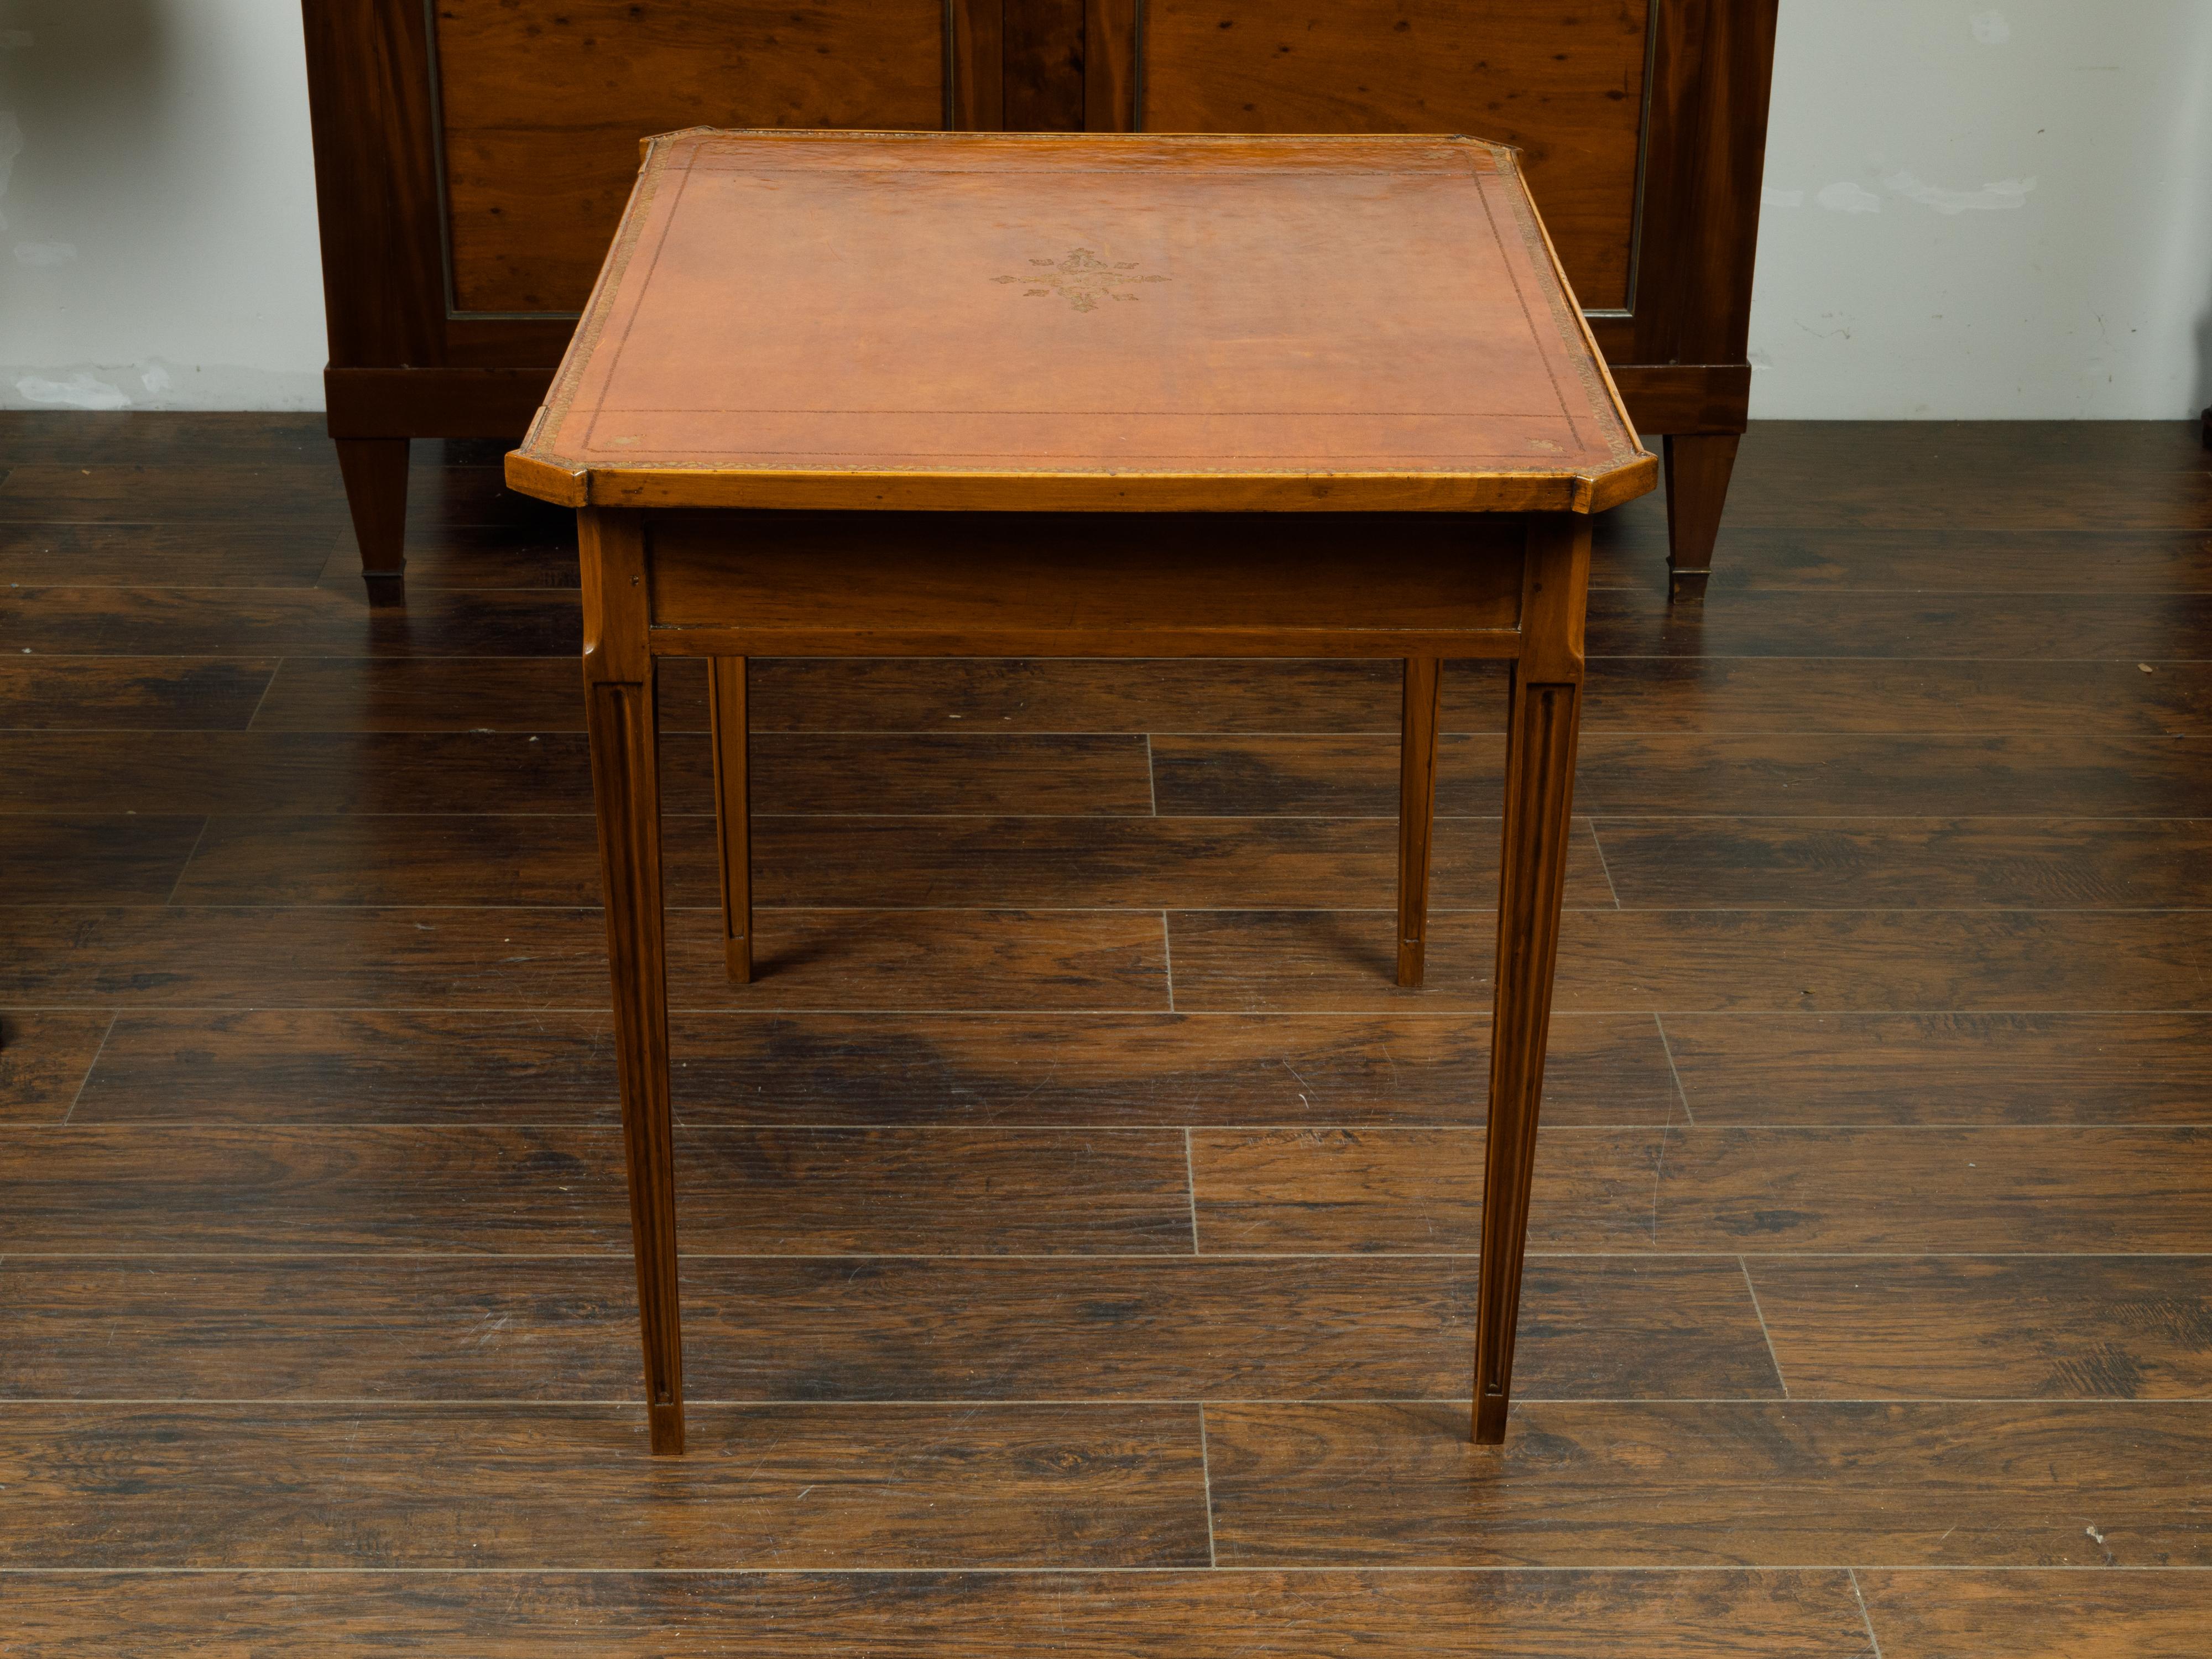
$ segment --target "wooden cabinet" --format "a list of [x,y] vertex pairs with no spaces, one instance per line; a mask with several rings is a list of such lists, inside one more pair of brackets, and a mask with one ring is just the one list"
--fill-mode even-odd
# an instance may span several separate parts
[[1547,226],[1641,431],[1664,438],[1674,592],[1701,596],[1748,398],[1747,331],[1777,0],[304,0],[331,357],[328,406],[373,598],[399,599],[408,437],[520,437],[559,359],[629,192],[641,136],[690,126],[1297,132],[1458,131],[1519,144]]

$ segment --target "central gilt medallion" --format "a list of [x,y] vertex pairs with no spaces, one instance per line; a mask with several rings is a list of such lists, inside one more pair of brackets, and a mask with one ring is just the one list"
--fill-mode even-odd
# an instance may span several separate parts
[[1092,311],[1102,299],[1117,301],[1135,301],[1140,295],[1114,290],[1130,284],[1157,283],[1172,280],[1163,275],[1133,275],[1138,261],[1104,262],[1091,249],[1077,247],[1061,260],[1031,258],[1030,264],[1042,268],[1026,276],[1000,276],[991,280],[1000,284],[1027,283],[1024,297],[1059,295],[1067,300],[1073,309],[1080,312]]

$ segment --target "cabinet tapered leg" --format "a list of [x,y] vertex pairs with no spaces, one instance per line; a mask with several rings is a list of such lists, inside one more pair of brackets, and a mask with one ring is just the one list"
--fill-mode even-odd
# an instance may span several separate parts
[[1425,931],[1431,856],[1441,662],[1431,657],[1405,659],[1399,845],[1397,983],[1405,987],[1419,987],[1424,979]]
[[665,946],[653,664],[646,646],[641,537],[635,515],[587,509],[579,514],[585,610],[586,724],[592,758],[613,986],[616,1044],[652,1449],[655,1455],[680,1455],[684,1444],[671,1102],[669,1091]]
[[1539,517],[1531,523],[1529,576],[1523,607],[1524,649],[1511,684],[1479,1282],[1473,1423],[1474,1440],[1492,1444],[1503,1439],[1507,1414],[1535,1144],[1569,845],[1581,689],[1589,540],[1588,521]]
[[372,606],[397,605],[404,603],[404,532],[409,466],[409,441],[404,438],[335,440],[350,516],[362,561],[362,572]]
[[742,658],[709,659],[710,715],[716,801],[716,823],[727,972],[733,982],[746,983],[752,978],[752,892],[750,866],[749,730],[746,694],[748,659]]
[[1741,441],[1740,434],[1699,434],[1665,437],[1663,451],[1669,538],[1670,599],[1697,603],[1704,599],[1711,571],[1711,562]]

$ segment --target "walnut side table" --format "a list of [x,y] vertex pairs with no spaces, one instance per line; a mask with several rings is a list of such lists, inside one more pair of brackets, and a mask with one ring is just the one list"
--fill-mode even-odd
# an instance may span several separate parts
[[516,489],[579,509],[586,691],[612,964],[619,1075],[653,1452],[680,1453],[684,1437],[653,688],[657,658],[708,657],[729,969],[751,975],[744,673],[753,655],[1396,658],[1405,663],[1397,977],[1422,979],[1440,661],[1504,658],[1512,667],[1474,1396],[1475,1439],[1503,1437],[1568,836],[1592,518],[1656,483],[1506,149],[1452,137],[1246,137],[690,131],[653,140],[575,343],[507,477]]

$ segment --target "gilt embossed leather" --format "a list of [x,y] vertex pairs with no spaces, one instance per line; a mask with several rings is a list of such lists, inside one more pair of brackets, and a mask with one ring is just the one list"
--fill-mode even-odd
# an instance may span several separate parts
[[573,505],[1154,509],[1598,510],[1650,489],[1654,477],[1545,237],[1510,149],[1468,138],[1422,137],[1243,137],[696,131],[653,140],[609,261],[548,402],[510,471],[518,489]]

